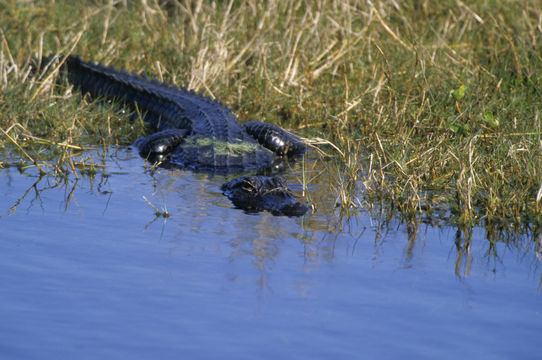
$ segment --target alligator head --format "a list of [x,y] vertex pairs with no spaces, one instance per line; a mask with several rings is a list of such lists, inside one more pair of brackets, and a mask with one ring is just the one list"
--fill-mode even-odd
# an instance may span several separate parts
[[273,177],[261,176],[249,176],[237,178],[227,183],[223,184],[221,188],[223,192],[232,202],[235,206],[248,212],[257,212],[265,210],[270,211],[273,215],[296,216],[302,216],[308,211],[308,207],[304,204],[297,201],[295,197],[285,185],[285,177],[278,175]]

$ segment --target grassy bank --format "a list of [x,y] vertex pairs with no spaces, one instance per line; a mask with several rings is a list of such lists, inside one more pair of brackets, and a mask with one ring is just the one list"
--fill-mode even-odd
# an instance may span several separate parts
[[537,0],[501,1],[317,1],[148,1],[86,1],[75,4],[67,1],[4,1],[0,3],[0,113],[1,143],[30,164],[39,163],[44,149],[57,153],[56,163],[78,149],[66,146],[129,144],[143,132],[143,128],[113,107],[91,105],[67,87],[53,87],[54,73],[33,74],[28,59],[50,53],[79,54],[84,58],[140,72],[195,89],[229,104],[241,120],[261,120],[286,127],[308,138],[324,138],[335,144],[338,150],[328,146],[325,151],[337,159],[333,189],[344,212],[382,205],[406,218],[417,218],[444,209],[453,223],[469,224],[484,220],[540,223],[542,212],[542,148],[540,124],[542,115],[542,6]]

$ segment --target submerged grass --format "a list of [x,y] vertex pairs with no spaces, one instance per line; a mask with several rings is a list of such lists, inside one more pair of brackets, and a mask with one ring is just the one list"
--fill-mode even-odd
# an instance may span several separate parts
[[75,171],[68,161],[75,147],[90,145],[131,144],[145,129],[113,106],[93,106],[65,84],[55,87],[56,72],[34,73],[29,59],[52,53],[79,54],[84,58],[151,75],[168,82],[183,85],[219,99],[230,105],[241,120],[261,120],[284,126],[308,138],[323,138],[335,145],[323,150],[337,159],[330,168],[337,176],[331,185],[344,214],[361,207],[383,208],[408,220],[431,217],[444,211],[449,222],[466,225],[499,221],[540,223],[542,219],[542,147],[540,118],[542,109],[542,6],[535,0],[502,1],[476,0],[467,2],[415,0],[405,1],[318,0],[170,1],[14,1],[0,1],[0,141],[29,163],[42,167],[44,149],[57,155],[55,162],[66,171]]

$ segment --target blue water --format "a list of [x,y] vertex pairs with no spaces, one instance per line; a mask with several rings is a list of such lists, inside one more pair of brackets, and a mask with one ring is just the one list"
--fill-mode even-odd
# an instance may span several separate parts
[[[161,170],[154,174],[145,171],[143,160],[127,148],[107,156],[105,173],[57,184],[54,178],[21,175],[16,168],[0,169],[0,358],[5,359],[408,359],[541,359],[539,342],[542,332],[541,266],[531,234],[524,235],[514,244],[496,243],[496,253],[490,252],[484,229],[474,228],[469,255],[456,249],[456,228],[419,225],[416,236],[409,236],[406,226],[394,221],[382,228],[377,217],[362,211],[356,218],[341,219],[332,207],[320,207],[316,213],[303,218],[274,217],[265,213],[248,215],[234,208],[218,189],[225,178],[183,171]],[[157,218],[143,196],[159,208],[168,207],[170,218]],[[330,191],[322,183],[313,186],[314,195]],[[288,178],[295,186],[296,176]]]

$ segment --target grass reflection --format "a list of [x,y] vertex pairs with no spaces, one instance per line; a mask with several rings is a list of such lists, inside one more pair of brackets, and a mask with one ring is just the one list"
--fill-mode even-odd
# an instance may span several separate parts
[[[475,267],[496,274],[505,268],[511,257],[528,264],[533,274],[539,278],[542,259],[542,228],[532,223],[485,221],[479,226],[455,226],[447,221],[447,213],[402,214],[402,208],[383,201],[370,203],[361,201],[363,207],[354,213],[346,214],[336,204],[337,196],[330,189],[329,173],[316,162],[308,162],[304,165],[312,181],[307,191],[313,201],[324,205],[313,214],[300,219],[278,218],[265,213],[249,215],[233,208],[217,189],[224,179],[205,174],[159,169],[144,172],[142,160],[134,155],[141,167],[130,170],[130,174],[141,173],[148,188],[161,196],[161,203],[153,200],[155,207],[167,206],[169,218],[157,217],[152,210],[141,224],[141,229],[152,232],[156,226],[160,226],[160,239],[169,239],[174,232],[176,246],[181,246],[187,235],[206,238],[211,234],[228,238],[226,254],[230,262],[249,261],[259,273],[258,287],[265,291],[270,288],[268,275],[292,242],[300,247],[298,254],[308,268],[326,263],[333,264],[338,258],[368,256],[377,264],[392,249],[400,248],[401,256],[398,262],[402,268],[419,267],[425,249],[434,242],[444,241],[449,246],[453,272],[460,279],[471,277]],[[119,155],[114,151],[106,155],[100,152],[81,154],[88,162],[102,165],[91,172],[80,172],[78,176],[57,177],[41,174],[34,167],[20,171],[14,166],[2,171],[6,177],[22,177],[11,181],[25,180],[28,184],[11,204],[4,204],[3,217],[17,214],[25,206],[27,211],[37,206],[43,211],[52,211],[49,203],[60,199],[62,212],[68,212],[81,205],[76,202],[86,188],[90,193],[104,196],[102,215],[108,211],[110,201],[120,187],[133,187],[134,175],[118,179],[119,174],[124,174],[123,164],[113,164],[119,161]],[[143,210],[151,210],[140,196],[149,190],[136,187],[129,195],[138,202]],[[434,237],[434,228],[453,235],[440,239]],[[295,182],[299,169],[293,168],[291,178]],[[130,214],[109,214],[115,217],[128,218]]]

